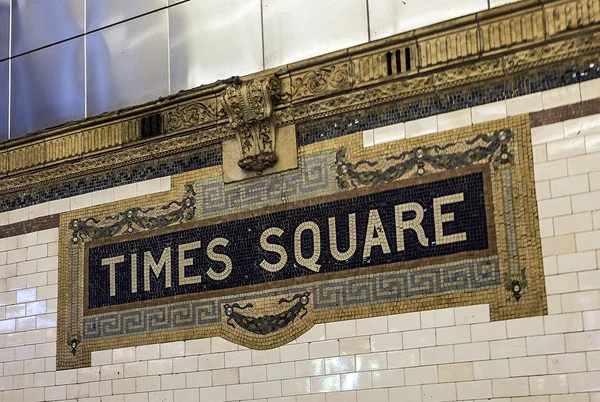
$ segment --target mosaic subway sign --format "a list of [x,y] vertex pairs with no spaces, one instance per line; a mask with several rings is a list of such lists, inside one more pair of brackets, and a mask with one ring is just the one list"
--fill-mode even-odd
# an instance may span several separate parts
[[346,192],[336,198],[316,199],[276,208],[267,208],[243,217],[230,216],[226,218],[181,226],[181,230],[167,232],[155,231],[89,244],[86,250],[86,294],[84,315],[177,300],[229,295],[302,283],[323,279],[325,274],[356,276],[375,272],[372,267],[382,270],[398,269],[398,263],[407,263],[404,267],[416,266],[426,258],[428,265],[438,260],[448,261],[466,256],[474,257],[494,254],[495,244],[489,223],[492,218],[489,196],[486,191],[489,186],[489,172],[482,168],[458,171],[452,174],[432,175],[425,179],[410,180]]

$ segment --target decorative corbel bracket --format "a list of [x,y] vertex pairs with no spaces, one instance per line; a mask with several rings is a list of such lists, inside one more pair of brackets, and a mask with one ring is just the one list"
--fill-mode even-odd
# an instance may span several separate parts
[[278,159],[276,152],[276,128],[273,116],[273,97],[280,94],[281,83],[275,76],[256,78],[249,81],[239,81],[227,87],[224,91],[221,100],[228,117],[232,129],[236,135],[240,150],[240,158],[237,163],[241,169],[249,171],[260,172],[274,165]]

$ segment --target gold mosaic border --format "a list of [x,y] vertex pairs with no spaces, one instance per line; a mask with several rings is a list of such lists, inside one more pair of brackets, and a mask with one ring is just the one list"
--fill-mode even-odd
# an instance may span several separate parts
[[[77,347],[77,351],[74,356],[68,343],[71,337],[71,313],[75,311],[79,327],[82,328],[84,283],[84,247],[79,247],[76,283],[72,282],[70,246],[71,238],[69,223],[72,219],[80,219],[92,216],[103,216],[135,207],[146,207],[163,205],[174,199],[182,199],[185,184],[222,175],[221,166],[216,166],[172,176],[172,191],[107,204],[62,214],[60,222],[59,261],[59,303],[57,349],[57,368],[62,369],[89,366],[91,352],[97,350],[204,337],[219,336],[255,349],[271,348],[293,340],[316,323],[467,305],[489,303],[492,321],[543,314],[547,311],[544,285],[534,184],[532,152],[528,114],[454,130],[363,148],[362,134],[358,133],[309,145],[299,149],[299,157],[345,147],[351,161],[368,160],[384,161],[385,157],[420,147],[452,143],[509,128],[514,134],[511,151],[514,156],[511,179],[515,226],[519,252],[518,265],[526,268],[527,284],[519,301],[512,299],[510,291],[502,287],[467,293],[458,293],[387,303],[367,304],[356,307],[323,311],[312,311],[312,305],[308,305],[309,314],[270,337],[253,336],[233,329],[225,324],[105,339],[86,340]],[[501,177],[492,170],[491,191],[494,201],[494,219],[500,272],[508,272],[509,259],[502,200]],[[274,315],[275,297],[261,298],[259,291],[245,296],[240,302],[255,299],[258,311],[268,311]],[[74,305],[72,285],[77,289],[78,298]],[[513,273],[508,275],[515,280],[524,279]],[[365,191],[376,191],[370,185]],[[175,225],[171,230],[178,230],[180,226]],[[245,215],[255,213],[249,209]],[[454,257],[449,257],[445,261],[449,262]]]

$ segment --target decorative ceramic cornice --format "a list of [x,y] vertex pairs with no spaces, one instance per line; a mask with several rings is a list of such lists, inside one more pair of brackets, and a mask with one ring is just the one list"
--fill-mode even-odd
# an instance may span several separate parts
[[[572,58],[597,53],[600,48],[600,0],[526,0],[296,63],[241,78],[244,82],[276,76],[281,84],[281,93],[274,97],[274,123],[278,126],[294,124],[373,105],[482,81]],[[21,190],[43,182],[60,180],[149,159],[158,155],[169,155],[219,142],[234,135],[221,99],[227,86],[239,81],[233,79],[204,86],[147,104],[46,130],[0,144],[0,191],[9,192]],[[142,120],[157,114],[161,115],[162,135],[142,140]]]

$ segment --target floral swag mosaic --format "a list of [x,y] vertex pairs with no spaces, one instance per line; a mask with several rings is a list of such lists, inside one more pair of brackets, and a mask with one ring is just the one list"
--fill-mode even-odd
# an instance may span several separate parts
[[59,368],[88,366],[90,351],[111,347],[218,335],[249,348],[266,349],[290,342],[319,322],[476,303],[490,303],[492,319],[537,315],[545,311],[540,249],[527,117],[516,117],[433,136],[426,136],[364,149],[359,133],[300,149],[299,169],[225,185],[219,175],[202,176],[201,171],[186,174],[180,195],[160,203],[149,198],[115,211],[83,217],[70,212],[61,221],[61,258],[70,268],[60,279],[72,289],[61,296],[69,301],[62,304],[66,324],[58,338]]

